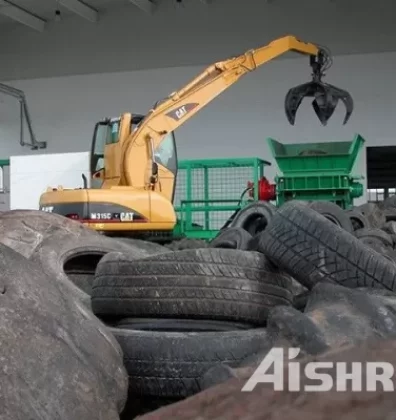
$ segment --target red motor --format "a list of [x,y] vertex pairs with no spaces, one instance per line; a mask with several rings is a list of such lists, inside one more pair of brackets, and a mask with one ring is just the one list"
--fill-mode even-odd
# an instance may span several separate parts
[[[265,177],[263,177],[259,179],[258,184],[258,200],[263,201],[271,201],[276,199],[276,186],[275,184],[271,184]],[[254,198],[254,183],[249,181],[247,185],[250,189],[249,194],[250,197]]]

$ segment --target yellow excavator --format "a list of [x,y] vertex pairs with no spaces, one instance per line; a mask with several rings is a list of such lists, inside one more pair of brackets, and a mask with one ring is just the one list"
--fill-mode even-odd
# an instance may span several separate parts
[[331,64],[331,56],[327,49],[311,43],[305,43],[292,36],[284,36],[267,45],[210,66],[183,88],[156,104],[146,115],[124,113],[121,117],[104,119],[95,125],[91,154],[91,187],[84,177],[84,187],[79,189],[49,188],[40,196],[39,210],[53,212],[77,220],[98,231],[111,236],[144,236],[155,232],[170,233],[178,221],[173,205],[178,164],[174,130],[186,122],[210,102],[245,75],[262,65],[288,52],[296,52],[308,56],[312,72],[312,80],[289,90],[285,99],[285,110],[288,121],[293,125],[298,108],[305,97],[312,97],[314,110],[322,124],[326,125],[340,99],[346,107],[345,125],[353,111],[353,100],[348,92],[322,81],[325,72]]

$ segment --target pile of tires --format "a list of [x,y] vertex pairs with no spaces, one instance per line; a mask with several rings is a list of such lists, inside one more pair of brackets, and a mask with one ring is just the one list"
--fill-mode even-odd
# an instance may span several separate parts
[[[377,258],[377,253],[356,233],[373,232],[365,224],[358,230],[353,224],[354,213],[345,211],[331,203],[291,202],[279,209],[267,203],[255,203],[243,210],[229,227],[225,229],[205,248],[183,249],[137,259],[124,252],[108,253],[98,264],[92,289],[92,310],[109,328],[120,344],[129,378],[130,399],[136,409],[136,400],[145,401],[144,411],[188,397],[217,382],[219,376],[229,377],[229,368],[236,368],[267,352],[279,334],[282,317],[298,320],[297,314],[305,309],[313,288],[324,281],[349,288],[374,287],[394,291],[389,283],[396,273],[396,266],[381,254],[373,267],[373,255]],[[309,334],[300,345],[305,348],[308,342],[313,342],[314,329],[308,329]],[[278,308],[289,308],[287,315]],[[362,213],[359,220],[367,222]],[[299,333],[291,329],[296,338]],[[226,371],[217,370],[226,366]]]
[[[6,367],[0,375],[0,382],[7,384],[7,418],[78,420],[129,420],[159,407],[173,404],[238,375],[238,368],[257,365],[273,346],[298,346],[304,355],[316,355],[344,345],[355,345],[363,340],[396,337],[396,267],[394,253],[396,230],[389,206],[368,204],[346,212],[332,203],[290,201],[278,209],[267,203],[255,203],[243,209],[223,231],[209,244],[196,243],[165,247],[137,240],[107,238],[61,216],[32,211],[14,211],[0,215],[0,261],[4,275],[0,284],[2,345],[0,355]],[[22,407],[18,395],[27,395]]]
[[130,395],[150,401],[173,401],[193,395],[201,390],[201,379],[208,370],[221,364],[236,368],[247,358],[268,348],[265,328],[269,310],[279,305],[292,305],[293,297],[289,287],[290,278],[275,268],[263,254],[234,249],[202,248],[176,251],[137,260],[124,253],[109,253],[98,264],[92,290],[92,309],[95,315],[111,327],[111,331],[120,344],[124,354],[125,365],[129,375]]
[[260,235],[257,242],[257,249],[268,257],[279,267],[283,269],[310,290],[317,283],[324,280],[344,286],[353,287],[376,287],[394,292],[396,288],[394,282],[396,274],[396,266],[384,256],[370,248],[362,239],[357,237],[356,231],[352,233],[334,223],[315,210],[313,206],[297,202],[289,202],[280,208],[273,217],[270,224]]
[[[309,207],[343,230],[354,235],[367,245],[396,263],[396,197],[390,197],[379,204],[368,203],[346,210],[331,202],[323,201],[299,201],[298,203]],[[277,210],[271,203],[263,202],[255,202],[245,207],[234,219],[227,229],[221,230],[216,238],[212,241],[211,246],[218,247],[252,250],[252,236],[256,241],[257,235],[267,227]]]

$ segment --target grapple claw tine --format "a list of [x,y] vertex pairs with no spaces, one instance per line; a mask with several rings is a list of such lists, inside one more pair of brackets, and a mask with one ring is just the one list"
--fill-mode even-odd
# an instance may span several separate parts
[[317,100],[319,99],[315,99],[312,103],[313,108],[322,125],[326,126],[328,121],[332,116],[336,107],[338,100],[332,101],[327,101],[323,104],[322,104]]
[[321,123],[325,126],[329,120],[332,116],[338,103],[338,98],[330,88],[327,84],[319,83],[317,87],[316,91],[314,95],[315,99],[312,103],[313,108]]
[[312,89],[311,82],[309,83],[303,84],[290,89],[289,90],[286,95],[284,103],[285,112],[288,120],[291,125],[295,125],[295,119],[297,111],[301,104],[303,99],[308,96],[309,96]]
[[300,104],[296,101],[294,89],[290,89],[286,95],[285,100],[285,106],[284,104],[286,116],[288,120],[291,125],[294,125],[297,110]]
[[349,120],[353,112],[354,108],[354,103],[352,97],[349,92],[346,91],[340,88],[336,87],[332,85],[327,85],[334,91],[333,95],[339,99],[343,102],[346,109],[346,114],[344,118],[343,125],[345,125]]

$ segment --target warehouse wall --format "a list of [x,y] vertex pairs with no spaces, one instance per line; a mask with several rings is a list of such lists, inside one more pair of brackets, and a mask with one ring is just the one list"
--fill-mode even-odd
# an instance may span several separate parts
[[[327,127],[321,127],[307,99],[300,109],[295,127],[287,123],[283,109],[283,99],[288,88],[306,81],[310,75],[306,59],[291,59],[274,62],[250,74],[223,94],[177,131],[180,158],[196,158],[258,155],[264,158],[270,158],[265,140],[269,135],[284,142],[351,140],[356,132],[362,134],[370,145],[394,145],[394,123],[396,112],[393,100],[396,94],[396,88],[383,81],[391,80],[391,73],[396,63],[396,52],[374,55],[336,57],[333,67],[329,72],[328,81],[348,89],[355,99],[355,112],[348,125],[341,126],[344,109],[342,102]],[[25,91],[30,105],[34,126],[39,140],[48,141],[48,153],[89,151],[94,123],[103,117],[116,115],[124,111],[146,112],[153,103],[184,84],[200,71],[201,66],[169,69],[16,81],[11,84]],[[2,96],[0,104],[0,158],[16,154],[37,153],[19,146],[18,105],[14,99]],[[362,171],[366,156],[362,156]],[[274,167],[268,173],[274,175]]]

